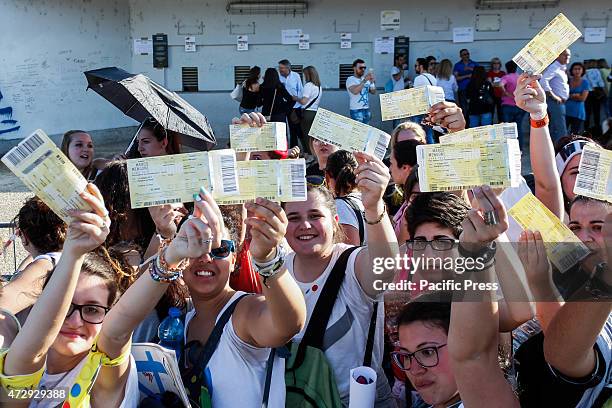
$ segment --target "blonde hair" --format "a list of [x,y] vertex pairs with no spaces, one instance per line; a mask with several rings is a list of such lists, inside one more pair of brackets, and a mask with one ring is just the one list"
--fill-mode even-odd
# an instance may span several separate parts
[[390,144],[392,148],[396,143],[398,135],[403,131],[408,130],[412,131],[416,135],[416,139],[426,144],[426,137],[424,129],[418,124],[410,121],[406,121],[401,123],[392,131]]
[[303,71],[305,81],[313,83],[315,86],[320,87],[321,85],[320,79],[317,71],[315,67],[313,66],[307,66]]
[[491,59],[491,70],[494,63],[495,65],[496,63],[500,65],[500,70],[503,65],[501,61],[498,57],[495,57]]
[[439,78],[446,80],[450,79],[452,72],[453,68],[452,63],[449,59],[444,59],[438,64],[437,69],[437,73],[436,77]]

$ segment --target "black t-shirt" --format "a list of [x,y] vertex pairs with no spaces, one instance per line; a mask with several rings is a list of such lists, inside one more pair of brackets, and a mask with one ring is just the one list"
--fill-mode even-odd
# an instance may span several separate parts
[[243,86],[243,96],[240,105],[242,108],[249,109],[256,109],[258,105],[261,105],[259,92],[253,92]]

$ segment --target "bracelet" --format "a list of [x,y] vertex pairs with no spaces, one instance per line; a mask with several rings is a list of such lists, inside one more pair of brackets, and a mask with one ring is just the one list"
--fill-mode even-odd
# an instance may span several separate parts
[[549,123],[549,117],[547,113],[542,119],[538,120],[534,120],[534,119],[530,117],[530,122],[531,128],[541,128],[547,126]]
[[497,246],[496,242],[494,241],[488,245],[477,252],[473,252],[466,250],[460,243],[458,246],[458,253],[464,258],[481,259],[482,267],[478,267],[474,266],[473,271],[480,272],[489,268],[495,264],[495,257]]
[[157,256],[149,265],[148,269],[151,277],[154,281],[164,283],[170,283],[176,280],[182,276],[182,271],[172,272],[164,271],[159,268],[158,261],[159,256]]
[[253,265],[255,269],[258,273],[263,279],[263,284],[268,288],[267,281],[268,279],[273,277],[281,271],[287,252],[281,244],[276,247],[276,253],[275,257],[271,260],[262,264],[258,263],[253,260]]
[[384,206],[383,211],[379,217],[374,221],[368,221],[365,216],[365,212],[364,211],[363,218],[366,224],[371,225],[375,225],[380,223],[385,215],[387,214],[386,209]]
[[156,265],[158,269],[162,274],[164,273],[168,274],[169,273],[181,273],[185,270],[188,265],[189,261],[186,259],[182,259],[179,263],[175,268],[171,268],[168,264],[164,258],[165,253],[167,248],[162,248],[159,253],[155,261]]

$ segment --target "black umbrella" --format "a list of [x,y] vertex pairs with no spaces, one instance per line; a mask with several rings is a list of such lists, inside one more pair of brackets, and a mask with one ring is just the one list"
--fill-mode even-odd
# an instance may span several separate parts
[[200,150],[211,150],[217,143],[212,129],[206,117],[174,92],[169,91],[142,74],[132,74],[115,67],[110,67],[84,72],[88,82],[88,88],[92,89],[110,102],[131,118],[141,122],[150,117],[153,118],[168,130],[179,133],[178,143]]

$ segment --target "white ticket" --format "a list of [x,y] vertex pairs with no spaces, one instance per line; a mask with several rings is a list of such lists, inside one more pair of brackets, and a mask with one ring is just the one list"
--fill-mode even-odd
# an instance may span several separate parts
[[239,193],[237,176],[235,151],[231,149],[225,149],[206,152],[198,152],[133,159],[127,160],[131,205],[132,209],[168,204],[193,202],[193,195],[203,187],[210,191],[215,199]]
[[503,123],[472,128],[467,129],[460,131],[446,134],[439,137],[440,143],[445,144],[454,143],[477,142],[502,141],[506,139],[518,139],[517,123],[512,122],[513,123]]
[[496,188],[503,187],[517,187],[521,176],[520,157],[520,151],[517,139],[508,139],[502,142],[475,142],[451,144],[441,144],[417,146],[417,153],[419,184],[422,192],[463,190],[483,185],[489,185]]
[[362,151],[374,155],[382,160],[386,153],[387,147],[390,141],[390,135],[378,129],[327,110],[319,108],[316,115],[309,133],[310,136],[348,151]]
[[2,157],[2,162],[32,191],[60,217],[68,224],[71,219],[67,211],[73,209],[89,210],[92,208],[78,195],[86,189],[87,181],[79,171],[44,132],[39,129],[26,138]]
[[444,101],[445,97],[443,88],[435,86],[427,85],[428,86],[419,87],[381,94],[380,99],[381,116],[383,121],[404,118],[423,114],[428,112],[431,106]]
[[586,196],[605,201],[612,202],[612,151],[604,149],[596,145],[588,144],[583,148],[579,168],[573,191],[576,194]]
[[304,159],[290,159],[288,160],[263,160],[241,161],[237,162],[238,170],[239,194],[220,198],[216,201],[221,205],[237,204],[255,200],[259,196],[276,202],[306,201],[306,180],[305,176],[306,168]]
[[247,125],[230,125],[230,144],[231,148],[238,152],[267,151],[278,150],[287,151],[287,137],[286,124],[281,122],[270,122],[261,127],[251,127]]
[[566,49],[582,35],[580,31],[561,12],[555,17],[522,49],[512,58],[523,71],[534,74],[540,74]]

